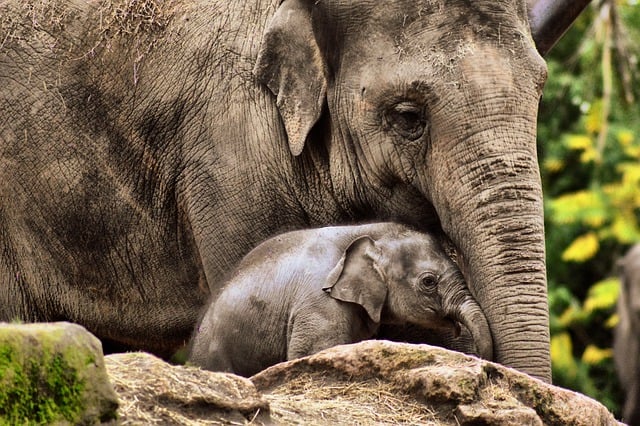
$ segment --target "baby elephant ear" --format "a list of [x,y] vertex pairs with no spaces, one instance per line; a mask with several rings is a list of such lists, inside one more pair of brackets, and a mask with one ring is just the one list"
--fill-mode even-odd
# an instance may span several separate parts
[[376,248],[372,239],[368,236],[362,236],[353,241],[348,247],[340,260],[329,275],[323,290],[328,291],[331,297],[341,301],[359,304],[364,308],[371,319],[376,323],[380,323],[381,312],[387,296],[387,286],[374,264]]
[[327,86],[325,74],[326,65],[322,57],[313,31],[310,8],[313,2],[300,0],[285,0],[277,10],[265,32],[253,73],[261,83],[266,85],[277,98],[277,106],[285,127],[291,152],[295,157],[302,152],[308,134],[320,117],[325,98]]

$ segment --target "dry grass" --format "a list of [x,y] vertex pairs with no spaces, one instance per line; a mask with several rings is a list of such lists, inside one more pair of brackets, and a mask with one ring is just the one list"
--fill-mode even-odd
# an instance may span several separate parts
[[256,411],[256,407],[262,407],[263,412],[268,410],[266,400],[254,391],[248,393],[247,388],[252,388],[248,380],[234,376],[204,371],[197,368],[187,368],[169,365],[149,354],[128,354],[112,355],[105,358],[105,363],[111,381],[120,399],[120,407],[118,411],[121,425],[157,424],[210,425],[222,424],[220,419],[225,418],[224,424],[234,424],[243,425],[248,423],[247,419],[259,414],[260,410]]
[[150,0],[106,0],[102,5],[100,12],[101,18],[100,27],[104,33],[111,33],[137,34],[162,32],[167,26],[173,15],[174,1],[170,0],[166,1]]
[[[264,414],[269,411],[273,425],[460,425],[459,421],[468,424],[541,424],[545,422],[568,424],[617,424],[605,407],[581,395],[553,387],[506,368],[432,348],[430,358],[436,369],[402,366],[408,358],[415,359],[416,354],[404,344],[364,343],[350,347],[337,347],[311,357],[271,367],[250,380],[229,374],[209,372],[197,368],[170,365],[150,355],[138,353],[105,356],[105,365],[121,401],[121,424],[166,424],[199,425],[216,424],[263,425],[267,419]],[[485,378],[476,383],[477,395],[470,401],[454,395],[456,388],[464,387],[469,374],[453,374],[470,368],[468,362],[477,366],[475,372]],[[451,374],[437,374],[440,368],[449,369]]]
[[314,424],[344,424],[347,418],[350,425],[407,425],[411,424],[438,425],[442,424],[435,412],[413,398],[397,392],[389,384],[379,380],[371,380],[355,382],[339,382],[318,375],[304,374],[297,378],[275,388],[265,395],[271,406],[271,416],[277,424],[299,425]]
[[[34,38],[46,45],[57,46],[60,35],[68,30],[66,26],[76,19],[95,19],[86,23],[86,29],[92,30],[95,43],[91,52],[101,44],[108,45],[114,38],[120,36],[128,39],[127,43],[137,51],[140,58],[150,52],[158,40],[164,36],[167,28],[175,13],[177,0],[103,0],[96,4],[87,3],[83,8],[72,7],[72,3],[55,0],[27,0],[20,3],[16,1],[0,5],[0,48],[8,39],[20,39],[27,40]],[[73,34],[66,34],[62,37],[63,41],[71,35],[73,40]]]
[[[240,381],[246,380],[235,376],[209,372],[194,368],[171,366],[149,355],[125,354],[106,356],[105,361],[110,378],[120,399],[119,417],[121,425],[147,424],[213,425],[217,424],[246,425],[261,425],[264,417],[259,416],[252,417],[251,408],[255,414],[255,406],[268,403],[273,424],[280,425],[375,425],[454,425],[426,405],[392,387],[389,382],[376,379],[352,381],[321,373],[304,373],[273,388],[261,396],[257,393],[249,393]],[[227,406],[236,405],[236,411],[216,411],[217,406]]]
[[15,2],[0,4],[0,49],[9,39],[24,40],[28,40],[31,35],[35,32],[45,29],[44,34],[40,34],[40,38],[53,37],[50,33],[54,33],[62,28],[64,22],[69,16],[69,10],[53,0],[30,0],[32,1]]
[[133,52],[133,83],[137,85],[139,67],[145,58],[167,34],[167,28],[175,13],[176,1],[172,0],[106,0],[102,2],[100,10],[99,37],[97,37],[97,44],[90,50],[92,51],[102,44],[109,46],[114,38],[120,36],[125,38],[124,46]]

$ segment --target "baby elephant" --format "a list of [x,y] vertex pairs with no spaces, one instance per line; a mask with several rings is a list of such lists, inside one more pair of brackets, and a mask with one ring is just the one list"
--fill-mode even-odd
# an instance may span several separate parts
[[482,357],[492,359],[492,339],[486,318],[469,291],[459,270],[432,236],[413,231],[401,225],[390,222],[355,226],[330,227],[290,232],[272,238],[259,245],[243,259],[216,300],[209,305],[194,335],[189,361],[209,370],[231,372],[245,376],[250,376],[276,363],[308,355],[336,345],[356,342],[373,337],[380,324],[401,324],[410,323],[430,329],[452,327],[459,332],[461,323],[468,328]]

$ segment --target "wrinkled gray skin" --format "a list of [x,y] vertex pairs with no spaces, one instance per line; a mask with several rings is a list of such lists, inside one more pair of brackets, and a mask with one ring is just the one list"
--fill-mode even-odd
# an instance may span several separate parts
[[618,376],[626,394],[623,412],[623,420],[630,425],[640,425],[640,243],[631,248],[624,258],[619,262],[621,283],[620,293],[617,305],[617,313],[619,317],[619,321],[614,330],[614,359]]
[[470,330],[480,355],[492,359],[492,340],[488,324],[479,306],[470,293],[458,268],[442,249],[434,237],[413,231],[404,226],[391,223],[379,223],[369,225],[334,227],[290,232],[272,238],[261,244],[243,259],[217,299],[208,308],[194,335],[189,361],[204,368],[250,376],[276,363],[305,356],[336,345],[352,343],[373,337],[380,324],[399,324],[412,323],[431,330],[455,330],[460,322]]
[[67,320],[80,323],[103,340],[107,349],[142,349],[166,356],[185,343],[218,279],[259,242],[284,231],[322,225],[394,220],[424,231],[443,232],[454,244],[466,282],[489,320],[496,361],[550,381],[549,343],[541,187],[536,154],[536,113],[547,70],[530,34],[525,0],[252,0],[206,0],[141,2],[72,0],[9,0],[0,7],[0,320],[48,321]]

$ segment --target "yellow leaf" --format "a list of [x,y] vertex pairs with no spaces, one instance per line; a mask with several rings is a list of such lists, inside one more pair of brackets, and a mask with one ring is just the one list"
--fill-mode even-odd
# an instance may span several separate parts
[[552,220],[557,223],[562,224],[574,223],[578,221],[596,223],[600,224],[604,221],[607,214],[603,196],[597,192],[584,190],[562,195],[551,201],[551,208],[553,209]]
[[640,190],[640,189],[637,185],[640,185],[640,164],[633,162],[626,162],[618,165],[617,167],[618,171],[622,173],[622,179],[624,183],[629,184],[635,184],[637,189]]
[[588,163],[592,161],[600,162],[600,157],[598,151],[592,147],[586,147],[580,156],[580,161],[583,163]]
[[579,317],[579,314],[573,306],[568,306],[565,310],[560,316],[558,319],[559,324],[565,328],[569,326],[573,321]]
[[551,353],[551,357],[554,369],[562,370],[565,375],[569,378],[575,378],[577,371],[577,365],[572,354],[572,344],[570,335],[565,332],[551,337],[551,343],[550,347]]
[[631,131],[627,130],[620,130],[616,135],[619,142],[621,146],[626,147],[630,146],[633,141],[634,137],[633,133]]
[[566,144],[568,148],[575,150],[585,150],[593,147],[593,143],[591,138],[589,136],[585,135],[573,134],[575,135],[568,135],[566,138]]
[[583,262],[592,258],[599,250],[599,242],[595,232],[590,232],[575,239],[570,245],[562,254],[562,260],[566,261]]
[[587,364],[592,365],[600,364],[599,363],[604,360],[612,357],[613,353],[612,349],[601,349],[591,344],[586,347],[586,348],[582,356],[582,361]]
[[620,320],[620,319],[617,313],[610,316],[605,323],[605,327],[611,329],[615,327],[616,327]]
[[601,309],[607,309],[611,308],[615,305],[618,298],[620,284],[618,278],[614,277],[597,282],[589,289],[587,297],[583,305],[585,312],[589,313]]
[[564,163],[561,159],[555,158],[547,158],[544,162],[544,168],[550,172],[554,173],[557,172],[561,171],[564,167]]
[[589,112],[585,120],[585,127],[588,132],[592,134],[599,133],[602,128],[602,101],[597,101],[592,104],[592,107]]
[[636,159],[640,158],[640,146],[625,146],[624,149],[624,153],[628,156]]
[[605,220],[606,219],[602,216],[589,216],[584,218],[584,223],[588,225],[593,228],[599,228],[604,224]]
[[633,211],[625,211],[619,210],[615,217],[613,224],[611,226],[612,233],[619,242],[626,244],[631,244],[637,241],[640,241],[640,230]]

